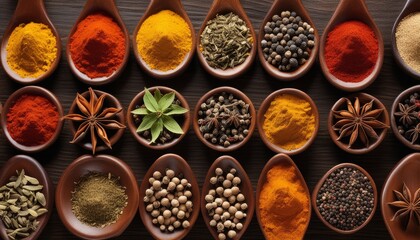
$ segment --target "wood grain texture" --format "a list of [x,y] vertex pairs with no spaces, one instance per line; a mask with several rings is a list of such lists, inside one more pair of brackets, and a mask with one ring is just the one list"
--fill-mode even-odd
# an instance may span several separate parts
[[[268,94],[280,88],[291,87],[301,89],[310,95],[318,106],[320,115],[320,127],[317,138],[311,147],[303,153],[293,157],[305,178],[311,191],[325,172],[338,163],[351,162],[361,165],[372,175],[380,191],[385,179],[393,167],[399,160],[412,151],[398,142],[390,131],[381,145],[369,154],[359,156],[348,154],[338,148],[329,137],[326,124],[329,110],[337,99],[348,94],[336,89],[328,83],[322,74],[318,62],[305,77],[294,82],[286,83],[278,82],[263,71],[257,59],[254,63],[252,69],[240,78],[225,83],[204,73],[195,56],[187,71],[178,78],[165,81],[154,80],[144,74],[137,65],[132,52],[126,69],[120,78],[109,85],[97,88],[115,95],[126,108],[134,96],[146,86],[163,85],[174,88],[183,94],[193,109],[200,96],[207,91],[218,86],[229,85],[244,91],[251,99],[257,109]],[[200,187],[203,183],[207,170],[213,161],[222,154],[209,149],[200,143],[191,128],[183,141],[172,149],[164,151],[155,151],[149,150],[137,143],[127,129],[122,138],[111,151],[103,152],[122,159],[132,167],[140,184],[145,173],[154,160],[165,153],[177,153],[187,160],[197,177]],[[403,90],[416,84],[396,66],[391,53],[391,29],[399,12],[405,4],[404,0],[386,0],[380,1],[366,0],[368,7],[383,34],[385,46],[385,58],[381,73],[376,81],[365,91],[381,100],[389,110],[395,97]],[[67,122],[57,142],[47,150],[41,153],[32,155],[44,166],[55,184],[66,167],[80,155],[90,153],[78,146],[68,143],[72,138]],[[363,230],[355,234],[346,236],[340,235],[330,230],[313,214],[305,239],[390,239],[378,208],[373,219]],[[48,79],[40,84],[56,94],[67,112],[77,92],[84,92],[88,87],[77,80],[71,73],[63,52],[63,56],[56,72]],[[259,175],[264,165],[274,154],[264,145],[255,131],[250,141],[242,148],[230,154],[241,162],[248,174],[255,190]],[[84,0],[45,0],[47,10],[52,21],[62,37],[63,46],[66,46],[69,32],[84,4]],[[321,35],[339,0],[337,0],[302,0]],[[143,14],[149,2],[145,0],[115,0],[130,33],[132,33],[137,23]],[[261,22],[273,1],[269,0],[242,0],[243,5],[255,29],[259,29]],[[212,0],[182,0],[197,32],[206,15]],[[54,211],[51,219],[40,239],[77,239],[67,231]],[[119,239],[151,239],[137,215],[126,231]],[[0,5],[0,33],[3,33],[16,6],[16,0],[1,0]],[[4,102],[11,93],[21,87],[9,79],[2,70],[0,76],[0,101]],[[211,237],[200,215],[198,221],[186,239],[210,239]],[[9,146],[4,136],[0,136],[0,168],[11,156],[22,153]],[[243,239],[264,239],[255,216]]]

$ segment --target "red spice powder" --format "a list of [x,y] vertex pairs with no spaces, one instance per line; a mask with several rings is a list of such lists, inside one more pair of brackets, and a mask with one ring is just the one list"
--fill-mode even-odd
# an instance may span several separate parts
[[59,114],[54,104],[44,97],[36,95],[21,95],[12,106],[7,114],[7,129],[13,139],[19,143],[26,146],[37,146],[46,143],[53,135],[57,127],[59,119]]
[[110,75],[122,64],[126,48],[125,39],[123,32],[117,23],[111,18],[102,14],[92,14],[87,17],[78,24],[76,30],[70,39],[70,51],[72,59],[77,69],[91,78],[105,77]]
[[340,80],[347,82],[359,82],[363,80],[372,73],[378,58],[378,41],[372,29],[365,24],[359,21],[347,21],[337,26],[328,34],[325,47],[325,61],[330,73]]

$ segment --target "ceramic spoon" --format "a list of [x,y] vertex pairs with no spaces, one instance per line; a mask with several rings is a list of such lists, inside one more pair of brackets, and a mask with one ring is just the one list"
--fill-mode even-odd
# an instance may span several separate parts
[[[119,13],[114,0],[87,0],[87,1],[82,11],[72,29],[69,35],[66,52],[68,63],[69,61],[70,68],[74,75],[81,81],[87,84],[92,85],[102,85],[110,82],[116,79],[123,71],[125,67],[128,60],[129,54],[130,45],[129,40],[129,35],[124,23]],[[110,75],[105,77],[93,78],[88,77],[87,75],[79,71],[75,65],[72,59],[70,51],[70,39],[76,30],[79,23],[80,22],[90,15],[95,13],[103,13],[112,18],[119,26],[124,34],[126,47],[123,61],[116,71]]]
[[[240,3],[240,0],[214,0],[209,12],[204,21],[199,31],[199,35],[197,38],[197,48],[198,58],[201,64],[206,71],[212,75],[218,78],[225,80],[234,78],[240,75],[250,68],[253,62],[256,55],[257,40],[255,32],[251,23],[243,8]],[[208,21],[214,19],[217,14],[225,14],[230,12],[233,12],[246,22],[247,27],[249,27],[250,31],[252,37],[254,42],[250,51],[250,54],[243,63],[233,68],[229,68],[225,70],[219,69],[214,68],[210,66],[204,56],[200,50],[200,46],[201,34],[205,28]]]
[[255,207],[255,202],[253,189],[249,178],[247,174],[239,162],[234,158],[230,156],[221,156],[215,160],[209,169],[205,179],[202,191],[201,198],[201,212],[203,216],[205,222],[208,228],[214,239],[218,239],[218,233],[216,227],[211,227],[209,223],[211,219],[209,216],[205,206],[206,206],[205,196],[207,195],[210,189],[213,189],[213,187],[210,183],[210,178],[215,176],[215,172],[216,168],[220,168],[226,173],[230,171],[230,169],[235,168],[237,171],[235,175],[241,179],[241,183],[242,184],[238,185],[240,189],[242,194],[244,194],[248,208],[246,212],[247,216],[243,222],[243,229],[237,231],[237,235],[232,239],[236,240],[241,239],[247,228],[251,222],[253,215]]
[[396,45],[396,39],[395,37],[396,29],[401,20],[405,18],[407,16],[412,13],[419,12],[420,10],[420,1],[416,0],[407,0],[406,4],[405,6],[396,20],[393,27],[392,32],[392,46],[393,54],[396,60],[396,61],[403,70],[416,79],[420,80],[420,73],[415,71],[404,62],[400,55]]
[[[180,0],[151,0],[151,1],[144,15],[140,20],[133,34],[133,44],[134,54],[137,61],[142,70],[151,76],[158,79],[167,79],[172,78],[179,75],[186,70],[191,61],[194,54],[195,49],[196,37],[194,28]],[[153,69],[152,70],[142,58],[138,51],[137,46],[137,34],[141,26],[146,19],[152,15],[156,14],[163,10],[170,10],[174,12],[183,18],[188,25],[190,29],[191,33],[192,41],[191,51],[186,55],[184,59],[179,66],[172,70],[166,71],[162,71]]]
[[[346,91],[359,91],[369,86],[376,78],[379,74],[383,63],[384,54],[384,50],[382,34],[372,18],[368,10],[364,0],[341,0],[336,10],[324,31],[320,43],[320,50],[319,57],[321,68],[324,74],[324,75],[331,84],[340,89]],[[360,82],[354,83],[350,83],[339,80],[329,72],[325,59],[325,45],[328,33],[341,23],[351,20],[361,21],[370,27],[374,32],[378,41],[378,58],[372,73]]]
[[[192,228],[198,217],[200,210],[200,193],[197,181],[195,176],[187,162],[183,158],[178,155],[172,154],[166,154],[157,159],[151,166],[145,175],[140,188],[140,197],[139,210],[140,216],[144,225],[150,234],[156,239],[179,240],[185,237]],[[145,196],[145,192],[150,186],[148,179],[152,176],[155,171],[159,171],[164,174],[166,169],[172,169],[177,176],[181,172],[192,186],[191,192],[192,192],[193,211],[188,220],[190,223],[190,227],[183,229],[184,228],[174,230],[172,233],[161,231],[158,226],[152,223],[152,218],[148,212],[146,212],[145,204],[143,200]]]
[[[36,229],[29,237],[25,238],[30,240],[37,239],[45,227],[51,215],[53,210],[54,196],[54,191],[52,183],[46,172],[42,166],[34,159],[28,156],[24,155],[16,155],[8,160],[5,164],[0,172],[0,187],[8,183],[11,176],[16,176],[16,170],[21,171],[23,168],[25,171],[25,175],[33,177],[37,179],[43,187],[42,193],[43,193],[46,199],[46,204],[45,208],[49,211],[43,215],[36,219],[39,223],[39,225]],[[7,235],[3,221],[0,220],[0,239],[10,239]]]
[[[304,178],[296,165],[291,158],[287,155],[281,153],[276,155],[269,160],[264,167],[260,175],[257,186],[256,195],[256,213],[258,222],[263,233],[266,238],[268,237],[262,227],[261,218],[261,214],[259,208],[259,200],[261,191],[264,185],[267,181],[267,174],[270,169],[277,165],[282,164],[293,166],[296,170],[297,179],[298,178],[302,184],[306,194],[308,198],[309,209],[307,219],[308,219],[305,226],[305,233],[309,224],[311,215],[311,211],[310,194]],[[296,238],[302,238],[305,236],[296,236]]]
[[[61,57],[61,40],[59,35],[49,18],[46,11],[43,0],[19,0],[15,11],[4,34],[1,46],[1,61],[4,69],[9,77],[18,82],[24,84],[34,84],[39,82],[47,78],[54,72],[57,67]],[[23,23],[31,23],[29,22],[41,23],[46,25],[50,28],[56,39],[57,54],[56,58],[47,72],[38,77],[34,78],[24,78],[20,76],[14,71],[10,68],[7,62],[7,54],[6,49],[9,38],[13,31],[16,27]]]
[[[271,8],[263,21],[259,31],[258,40],[258,56],[261,63],[265,70],[272,76],[277,79],[285,81],[289,81],[297,79],[301,77],[307,73],[315,62],[318,53],[319,45],[319,34],[301,0],[276,0],[273,4]],[[275,14],[279,15],[284,11],[293,11],[297,13],[297,15],[302,17],[302,20],[310,24],[314,29],[315,41],[315,45],[310,52],[310,56],[307,62],[302,66],[293,71],[289,72],[283,72],[278,70],[278,68],[272,65],[265,60],[261,45],[261,42],[264,38],[264,28],[266,23],[270,21]]]

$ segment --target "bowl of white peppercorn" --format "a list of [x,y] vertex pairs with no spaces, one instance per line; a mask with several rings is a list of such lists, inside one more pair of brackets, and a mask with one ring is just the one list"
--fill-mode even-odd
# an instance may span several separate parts
[[140,187],[140,199],[139,210],[140,216],[144,225],[153,238],[158,239],[170,239],[172,240],[184,238],[189,232],[198,218],[200,207],[200,194],[198,184],[195,176],[187,162],[183,158],[178,155],[172,154],[166,154],[157,159],[148,170]]
[[286,81],[296,80],[306,74],[310,69],[316,60],[319,47],[319,34],[307,11],[301,1],[276,0],[271,7],[261,25],[258,37],[258,56],[263,67],[271,76],[279,80]]
[[252,219],[255,207],[255,202],[253,189],[249,177],[238,161],[234,158],[230,156],[222,156],[217,158],[209,169],[204,182],[201,197],[201,211],[205,222],[214,239],[224,240],[227,239],[240,239],[244,234]]
[[193,121],[193,129],[200,141],[210,148],[217,151],[224,152],[236,150],[245,144],[251,137],[256,125],[256,110],[251,100],[242,92],[234,88],[225,86],[213,89],[201,97],[194,110]]

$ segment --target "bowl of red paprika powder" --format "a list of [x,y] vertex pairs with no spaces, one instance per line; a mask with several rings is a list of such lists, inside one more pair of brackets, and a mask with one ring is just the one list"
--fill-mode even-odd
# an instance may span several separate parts
[[63,124],[62,122],[63,110],[58,98],[51,92],[41,87],[35,86],[27,86],[16,91],[8,98],[3,107],[1,117],[1,126],[8,141],[17,149],[27,152],[36,152],[44,150],[54,143],[60,134]]

